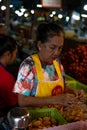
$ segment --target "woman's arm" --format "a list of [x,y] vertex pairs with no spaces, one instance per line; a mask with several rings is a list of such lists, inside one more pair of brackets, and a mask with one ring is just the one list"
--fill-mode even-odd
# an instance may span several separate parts
[[35,107],[47,105],[59,104],[65,106],[69,105],[69,102],[73,102],[71,103],[75,102],[75,96],[74,96],[70,94],[63,94],[56,96],[43,97],[39,97],[25,96],[21,94],[18,94],[18,100],[19,106],[24,107]]

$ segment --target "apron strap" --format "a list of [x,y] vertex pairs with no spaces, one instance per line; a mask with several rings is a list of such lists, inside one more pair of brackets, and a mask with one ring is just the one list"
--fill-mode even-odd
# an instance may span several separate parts
[[44,78],[43,73],[41,67],[42,69],[41,64],[39,58],[37,54],[33,54],[35,55],[32,55],[32,57],[35,63],[36,71],[38,79],[39,80],[44,80]]
[[62,74],[61,74],[59,62],[58,63],[55,59],[53,62],[53,63],[56,70],[59,78],[62,78]]
[[[44,76],[42,70],[41,64],[39,58],[37,54],[33,54],[35,55],[32,55],[32,57],[35,62],[36,69],[38,80],[44,80]],[[54,59],[53,63],[56,70],[59,78],[62,78],[62,73],[61,75],[59,63],[55,60]]]

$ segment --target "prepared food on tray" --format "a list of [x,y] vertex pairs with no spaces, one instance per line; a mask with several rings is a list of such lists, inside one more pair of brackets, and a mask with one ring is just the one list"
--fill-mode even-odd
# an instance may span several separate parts
[[56,118],[51,118],[46,116],[42,118],[41,117],[31,121],[30,125],[29,123],[29,127],[30,129],[28,130],[31,130],[35,128],[40,129],[47,128],[51,127],[58,126],[58,120],[54,119]]
[[38,109],[29,109],[30,115],[30,117],[29,130],[36,130],[46,128],[52,127],[60,125],[66,124],[67,122],[64,118],[57,110],[58,109],[52,108],[40,108]]

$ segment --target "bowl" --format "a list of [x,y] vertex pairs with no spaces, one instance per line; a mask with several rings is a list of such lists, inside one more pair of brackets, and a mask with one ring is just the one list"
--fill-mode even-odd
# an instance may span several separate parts
[[28,108],[20,107],[16,107],[12,109],[8,112],[7,117],[8,122],[11,128],[17,128],[15,129],[19,128],[20,129],[27,128],[29,124],[29,119],[30,115],[27,109]]

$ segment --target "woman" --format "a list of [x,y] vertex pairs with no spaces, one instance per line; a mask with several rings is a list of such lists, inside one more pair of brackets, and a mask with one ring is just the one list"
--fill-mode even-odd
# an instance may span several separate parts
[[12,92],[13,87],[15,82],[15,80],[12,74],[11,74],[6,70],[6,66],[13,63],[16,58],[17,50],[17,45],[15,40],[9,36],[5,35],[0,35],[0,120],[1,120],[5,117],[6,117],[7,114],[9,110],[13,107],[17,105],[18,99],[17,95]]
[[[18,101],[20,106],[35,106],[53,104],[66,104],[70,101],[68,100],[72,101],[75,99],[73,95],[69,94],[62,94],[68,90],[71,93],[75,93],[75,91],[66,87],[65,88],[63,75],[64,73],[63,68],[58,58],[60,55],[63,47],[64,39],[64,33],[62,27],[54,23],[43,23],[41,24],[40,24],[37,30],[37,35],[36,39],[37,41],[38,53],[30,56],[25,59],[21,65],[20,68],[18,75],[18,77],[13,90],[16,93],[18,93]],[[76,94],[78,94],[77,91]]]

